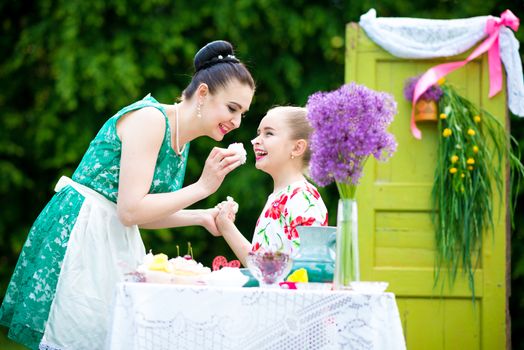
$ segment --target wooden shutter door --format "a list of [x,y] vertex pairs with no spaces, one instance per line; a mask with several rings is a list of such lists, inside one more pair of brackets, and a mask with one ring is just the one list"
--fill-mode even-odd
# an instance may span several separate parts
[[[501,203],[498,196],[494,198],[494,210],[495,234],[485,234],[480,267],[475,273],[476,299],[473,303],[467,281],[460,273],[452,288],[446,284],[444,288],[434,286],[434,270],[435,254],[434,229],[430,214],[432,209],[430,199],[435,167],[438,139],[436,123],[417,123],[423,134],[422,141],[411,136],[409,124],[411,106],[403,96],[404,81],[408,78],[422,73],[430,67],[443,62],[464,59],[465,55],[451,59],[409,60],[394,57],[372,42],[358,25],[352,23],[347,26],[345,81],[363,84],[370,88],[393,94],[398,104],[398,113],[390,129],[398,140],[398,150],[388,162],[382,163],[372,160],[367,162],[363,177],[357,191],[361,272],[361,280],[390,281],[389,289],[396,294],[408,349],[482,349],[489,350],[506,348],[506,243],[507,227],[505,202]],[[487,56],[483,55],[481,59],[473,61],[448,76],[446,80],[456,86],[460,93],[474,103],[488,109],[506,125],[505,90],[491,100],[487,98],[489,87]],[[446,271],[442,271],[442,278],[447,280]]]

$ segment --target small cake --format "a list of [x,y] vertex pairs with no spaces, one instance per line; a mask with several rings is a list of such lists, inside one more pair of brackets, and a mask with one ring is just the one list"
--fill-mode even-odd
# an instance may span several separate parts
[[169,262],[172,268],[172,273],[177,275],[188,276],[203,275],[211,273],[211,269],[202,265],[203,264],[196,262],[191,256],[187,255],[183,257],[179,256],[175,258],[170,259]]
[[242,143],[233,143],[228,146],[228,149],[235,151],[237,154],[241,156],[241,164],[245,164],[247,159],[247,152],[246,152]]
[[145,256],[142,264],[138,266],[137,271],[145,276],[146,282],[158,283],[189,284],[195,284],[199,285],[206,284],[206,277],[211,273],[211,269],[197,262],[189,255],[183,257],[179,256],[175,258],[170,259],[164,254],[158,254],[154,255],[150,252]]

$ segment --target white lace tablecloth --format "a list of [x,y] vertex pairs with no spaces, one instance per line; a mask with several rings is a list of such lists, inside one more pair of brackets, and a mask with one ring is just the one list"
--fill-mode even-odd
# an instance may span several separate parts
[[394,293],[364,294],[344,291],[199,287],[140,283],[121,283],[117,288],[108,343],[110,349],[134,350],[195,349],[287,349],[384,349],[393,350],[406,348]]

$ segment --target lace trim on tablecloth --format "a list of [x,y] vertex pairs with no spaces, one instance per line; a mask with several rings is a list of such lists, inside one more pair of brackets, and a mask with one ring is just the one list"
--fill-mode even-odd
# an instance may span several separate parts
[[[255,292],[230,301],[229,312],[219,311],[225,306],[217,305],[213,306],[214,310],[208,310],[208,317],[201,318],[193,316],[200,313],[197,303],[192,303],[195,309],[193,314],[178,313],[174,317],[164,318],[158,315],[154,317],[135,309],[130,303],[130,295],[120,301],[119,308],[126,313],[125,319],[134,319],[125,328],[132,327],[128,334],[134,338],[134,349],[153,350],[160,350],[173,348],[190,349],[194,348],[231,350],[322,349],[348,349],[369,350],[389,347],[383,341],[392,337],[381,337],[376,333],[393,334],[392,315],[391,305],[395,304],[393,295],[357,295],[331,294],[320,298],[313,293],[295,297],[291,294]],[[199,294],[198,291],[172,289],[171,294],[176,300],[178,292],[185,294],[188,301],[191,293]],[[208,291],[209,294],[222,294],[222,291]],[[399,341],[394,344],[390,344],[391,348],[398,348]],[[241,310],[255,311],[248,314]]]

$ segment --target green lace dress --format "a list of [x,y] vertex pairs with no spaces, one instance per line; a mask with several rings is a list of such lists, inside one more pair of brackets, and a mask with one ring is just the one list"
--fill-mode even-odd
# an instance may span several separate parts
[[133,271],[146,254],[137,226],[126,227],[121,224],[116,213],[121,150],[121,143],[116,132],[116,123],[121,116],[131,111],[146,107],[155,107],[163,113],[166,119],[166,130],[156,164],[150,193],[160,193],[176,191],[182,187],[189,145],[179,157],[171,147],[171,133],[166,113],[158,101],[149,95],[143,99],[124,108],[106,122],[92,142],[71,179],[62,178],[57,185],[56,193],[33,224],[19,258],[0,309],[0,323],[10,328],[8,337],[32,349],[100,349],[104,347],[114,287],[116,283],[123,280],[125,273]]

